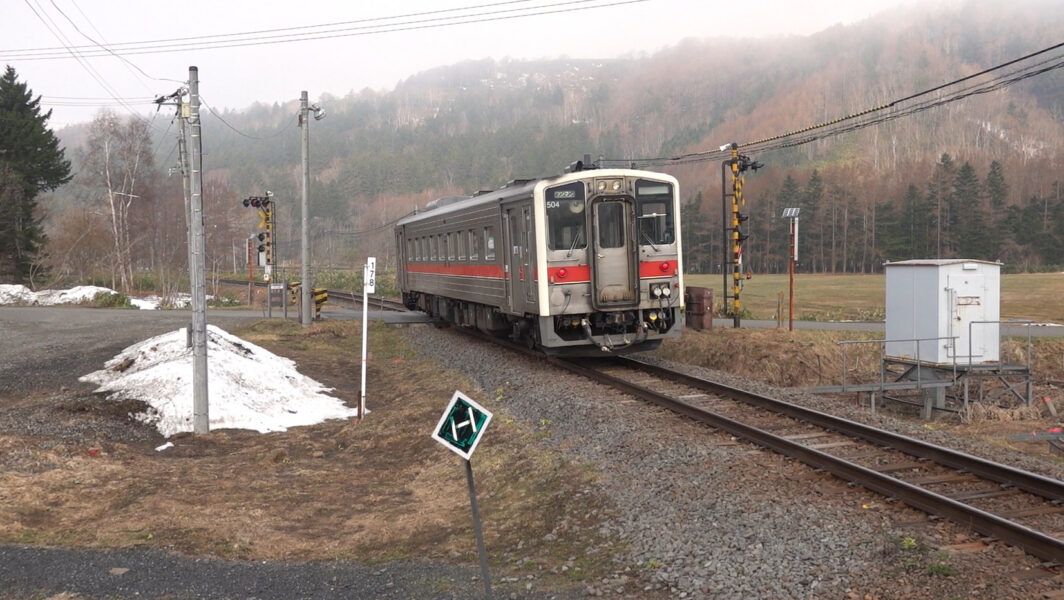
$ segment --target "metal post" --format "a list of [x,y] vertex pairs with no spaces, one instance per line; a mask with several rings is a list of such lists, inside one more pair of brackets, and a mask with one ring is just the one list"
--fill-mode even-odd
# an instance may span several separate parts
[[723,282],[722,287],[723,294],[722,299],[723,314],[727,315],[729,311],[729,299],[730,295],[729,276],[729,267],[731,263],[730,244],[731,237],[729,233],[731,229],[729,225],[727,202],[731,194],[728,193],[726,184],[730,161],[723,161],[721,178],[722,190],[722,255],[721,269]]
[[791,249],[789,261],[789,331],[793,331],[794,303],[794,283],[797,252],[797,240],[798,218],[797,216],[791,220]]
[[191,149],[190,156],[190,216],[191,261],[189,266],[192,310],[193,366],[193,428],[195,433],[209,433],[209,421],[207,367],[206,297],[205,286],[205,247],[202,193],[202,149],[197,67],[189,66],[189,79],[190,112],[189,117]]
[[363,288],[362,311],[362,351],[361,374],[361,389],[359,410],[358,414],[360,419],[365,417],[366,383],[367,351],[368,325],[368,314],[369,310],[368,299],[368,286],[366,285],[369,269],[368,263],[363,265]]
[[733,285],[732,293],[733,309],[733,327],[738,329],[741,325],[740,318],[741,305],[740,301],[741,283],[741,240],[739,214],[739,204],[742,192],[742,178],[739,174],[739,157],[737,144],[732,143],[732,157],[730,166],[732,175],[732,186],[733,190],[732,197],[732,263]]
[[247,257],[249,278],[248,281],[248,299],[247,303],[250,308],[253,303],[254,273],[254,256],[257,256],[257,251],[255,251],[253,243],[253,237],[249,237],[246,242],[247,250]]
[[301,128],[302,148],[302,192],[301,213],[302,217],[301,228],[301,278],[302,282],[300,320],[303,328],[310,327],[311,320],[312,284],[310,280],[309,262],[310,258],[309,241],[309,192],[310,184],[309,159],[308,91],[301,91],[300,104],[299,124]]
[[475,489],[472,469],[470,460],[465,460],[466,472],[469,492],[471,503],[474,530],[478,549],[482,578],[484,582],[485,598],[490,600],[492,596],[491,585],[485,546]]

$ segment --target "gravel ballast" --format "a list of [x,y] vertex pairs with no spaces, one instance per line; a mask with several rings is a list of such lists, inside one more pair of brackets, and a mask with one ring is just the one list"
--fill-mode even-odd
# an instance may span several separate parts
[[[614,579],[588,585],[588,595],[634,595],[636,584],[646,590],[666,590],[678,598],[1029,598],[1061,585],[1061,575],[1021,581],[1013,575],[1038,568],[1039,560],[997,543],[978,553],[962,554],[938,549],[976,539],[961,527],[931,519],[926,515],[791,461],[558,369],[450,331],[423,327],[408,329],[406,339],[426,359],[436,360],[474,380],[481,388],[486,406],[550,432],[545,442],[598,469],[602,489],[619,515],[602,525],[603,532],[626,541],[628,556],[618,557],[618,576],[637,574],[636,581],[618,588]],[[684,370],[738,387],[790,401],[1054,477],[1062,476],[1055,465],[957,438],[829,398],[770,388],[757,382],[686,366]]]

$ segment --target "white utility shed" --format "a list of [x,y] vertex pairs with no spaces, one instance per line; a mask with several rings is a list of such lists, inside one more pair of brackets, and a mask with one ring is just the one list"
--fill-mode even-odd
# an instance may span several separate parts
[[973,365],[999,362],[1000,278],[1001,263],[976,260],[950,259],[917,259],[885,263],[886,281],[886,359],[918,360],[922,363]]

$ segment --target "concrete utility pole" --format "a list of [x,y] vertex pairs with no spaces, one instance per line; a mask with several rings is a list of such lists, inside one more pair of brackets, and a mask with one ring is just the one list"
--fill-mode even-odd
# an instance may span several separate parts
[[178,140],[179,168],[182,178],[183,194],[186,223],[187,262],[190,269],[194,259],[192,251],[193,247],[191,233],[191,210],[190,187],[190,178],[188,166],[188,151],[186,137],[186,122],[188,115],[184,113],[187,106],[179,101],[178,110],[179,135]]
[[301,300],[300,321],[304,329],[310,327],[312,316],[311,308],[313,301],[313,292],[310,274],[309,212],[309,194],[310,182],[309,159],[309,131],[308,112],[313,109],[315,120],[321,120],[326,115],[318,105],[308,106],[308,91],[301,91],[299,125],[301,129],[302,147],[302,193],[301,212],[302,216],[301,229]]
[[202,193],[202,153],[199,92],[198,87],[198,67],[189,66],[189,113],[188,120],[190,128],[190,221],[191,261],[189,265],[192,310],[193,380],[193,427],[195,433],[209,433],[208,389],[205,272],[205,247]]

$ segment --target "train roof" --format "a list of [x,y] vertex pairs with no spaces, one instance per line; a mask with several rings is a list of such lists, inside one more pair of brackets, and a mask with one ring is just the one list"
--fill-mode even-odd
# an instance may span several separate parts
[[429,203],[424,211],[403,217],[395,225],[400,226],[424,219],[468,209],[478,205],[497,203],[509,198],[525,195],[530,195],[532,189],[539,180],[516,180],[522,182],[512,187],[504,187],[498,190],[490,191],[482,191],[472,196],[451,196],[440,198]]
[[675,178],[667,174],[656,172],[626,169],[591,169],[534,179],[516,179],[509,182],[503,187],[493,191],[481,191],[471,196],[446,196],[428,203],[425,210],[401,218],[396,222],[397,227],[441,215],[468,209],[479,205],[499,203],[509,199],[531,194],[533,189],[542,182],[562,182],[590,177],[608,177],[622,175],[637,175],[670,180],[675,182]]

